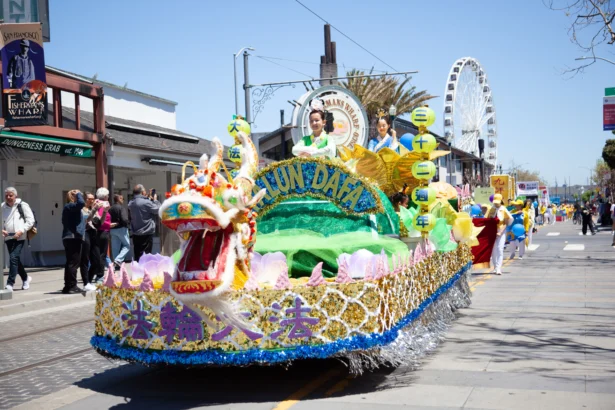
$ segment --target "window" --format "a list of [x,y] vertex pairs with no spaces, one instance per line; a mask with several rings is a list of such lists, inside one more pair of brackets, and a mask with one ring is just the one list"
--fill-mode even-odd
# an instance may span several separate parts
[[282,147],[281,145],[277,145],[272,148],[263,152],[262,155],[265,158],[277,161],[284,159],[283,156]]

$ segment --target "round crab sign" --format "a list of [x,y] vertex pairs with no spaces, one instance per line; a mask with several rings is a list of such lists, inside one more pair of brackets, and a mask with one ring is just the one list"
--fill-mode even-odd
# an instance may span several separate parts
[[292,134],[294,142],[297,143],[303,136],[310,135],[312,132],[309,126],[310,102],[315,99],[319,99],[323,102],[325,110],[332,113],[334,118],[333,129],[330,133],[338,146],[345,146],[351,148],[356,144],[365,146],[367,139],[367,114],[358,98],[348,90],[339,86],[330,85],[319,88],[305,94],[298,100],[299,104],[294,108],[292,120],[293,129]]

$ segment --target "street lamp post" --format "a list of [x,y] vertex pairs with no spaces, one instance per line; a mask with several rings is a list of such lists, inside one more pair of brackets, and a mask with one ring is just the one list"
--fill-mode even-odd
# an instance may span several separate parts
[[235,102],[235,114],[238,114],[238,103],[237,84],[237,80],[236,61],[237,57],[245,50],[247,50],[254,51],[255,49],[251,47],[244,47],[239,50],[235,55],[234,53],[234,82]]

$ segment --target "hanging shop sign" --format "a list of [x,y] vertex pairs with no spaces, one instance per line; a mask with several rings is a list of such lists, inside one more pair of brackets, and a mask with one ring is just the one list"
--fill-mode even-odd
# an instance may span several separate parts
[[3,130],[0,134],[0,146],[47,153],[84,158],[91,158],[93,155],[92,147],[89,143],[35,135],[24,134]]
[[376,190],[362,177],[349,171],[330,160],[322,159],[298,158],[277,162],[260,171],[255,177],[254,195],[262,189],[266,189],[266,195],[252,209],[262,216],[277,204],[288,199],[309,197],[327,200],[331,202],[347,213],[355,215],[383,213],[383,206]]
[[338,146],[345,146],[352,149],[355,144],[366,146],[368,130],[367,114],[358,98],[348,90],[339,86],[332,85],[319,88],[303,95],[299,100],[293,111],[292,122],[292,134],[295,144],[304,136],[311,135],[312,131],[309,126],[310,102],[315,99],[322,100],[325,110],[333,114],[333,129],[330,133]]
[[3,76],[3,114],[6,127],[42,125],[47,125],[47,90],[44,55],[41,23],[15,23],[0,25],[0,41]]

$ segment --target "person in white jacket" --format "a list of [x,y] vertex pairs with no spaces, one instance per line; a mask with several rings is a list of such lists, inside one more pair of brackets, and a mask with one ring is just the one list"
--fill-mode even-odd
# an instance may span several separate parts
[[[20,259],[22,249],[27,238],[27,232],[34,226],[35,220],[31,209],[27,203],[18,198],[17,190],[13,187],[5,188],[5,202],[1,203],[3,224],[2,229],[2,234],[9,252],[10,263],[9,271],[9,275],[5,289],[12,291],[18,273],[24,283],[22,289],[27,290],[29,288],[32,278],[28,276]],[[20,207],[22,212],[18,211]]]

